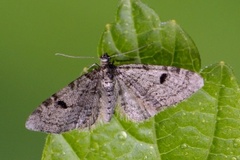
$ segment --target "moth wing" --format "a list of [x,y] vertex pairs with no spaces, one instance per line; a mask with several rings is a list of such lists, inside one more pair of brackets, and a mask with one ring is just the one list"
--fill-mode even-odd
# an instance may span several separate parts
[[120,89],[120,93],[119,97],[121,105],[120,111],[125,112],[127,116],[130,120],[137,121],[141,121],[148,118],[153,116],[164,108],[178,103],[187,98],[200,89],[203,85],[203,80],[201,76],[194,72],[184,69],[174,67],[170,66],[160,66],[137,64],[131,64],[129,65],[124,65],[120,66],[116,69],[116,73],[118,82]]
[[101,103],[100,102],[100,94],[101,87],[100,83],[99,72],[94,71],[83,75],[58,92],[54,94],[49,98],[42,103],[29,117],[26,123],[26,128],[31,130],[38,131],[53,133],[59,133],[68,131],[77,128],[83,128],[91,126],[97,120],[99,113]]

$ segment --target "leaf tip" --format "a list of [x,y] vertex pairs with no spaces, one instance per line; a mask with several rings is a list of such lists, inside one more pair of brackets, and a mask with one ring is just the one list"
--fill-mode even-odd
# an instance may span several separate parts
[[224,61],[220,61],[219,63],[222,67],[223,65],[224,67],[225,63]]
[[111,23],[110,25],[109,23],[105,25],[106,30],[110,30],[111,26]]
[[176,20],[170,20],[171,23],[176,24],[177,24]]

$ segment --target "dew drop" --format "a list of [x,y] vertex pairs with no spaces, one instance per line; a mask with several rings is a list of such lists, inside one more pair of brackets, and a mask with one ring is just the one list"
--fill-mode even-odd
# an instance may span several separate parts
[[183,150],[184,149],[188,147],[189,146],[185,143],[180,146]]
[[233,147],[238,148],[240,147],[240,138],[237,138],[233,140]]
[[122,141],[127,139],[127,133],[124,131],[120,131],[122,132],[118,133],[118,136],[117,136],[119,140],[121,140]]

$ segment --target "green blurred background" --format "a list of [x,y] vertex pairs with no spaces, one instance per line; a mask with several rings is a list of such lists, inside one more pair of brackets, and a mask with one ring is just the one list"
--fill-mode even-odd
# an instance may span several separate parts
[[[96,56],[97,46],[102,32],[106,24],[114,21],[118,0],[103,0],[99,1],[93,0],[73,0],[69,1],[57,0],[43,0],[39,1],[33,0],[0,0],[0,74],[1,78],[0,89],[0,108],[1,106],[0,119],[1,128],[0,137],[0,159],[8,159],[27,160],[40,159],[45,139],[47,135],[43,133],[32,132],[25,129],[25,121],[28,116],[42,101],[80,75],[84,67],[88,66],[100,60],[97,59],[73,59],[55,56],[54,53],[61,52],[73,55],[84,56],[89,55]],[[240,1],[232,0],[228,1],[224,0],[181,0],[145,0],[145,2],[159,14],[162,21],[175,19],[192,38],[196,44],[200,52],[202,60],[202,67],[223,60],[232,66],[236,74],[237,78],[240,78],[240,65],[239,61],[240,47]]]

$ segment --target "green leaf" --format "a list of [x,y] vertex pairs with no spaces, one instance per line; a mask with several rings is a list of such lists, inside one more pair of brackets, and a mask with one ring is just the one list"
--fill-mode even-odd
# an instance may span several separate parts
[[208,159],[239,159],[240,157],[240,96],[240,92],[237,80],[233,73],[231,68],[223,62],[208,67],[203,70],[202,74],[205,79],[205,84],[204,88],[205,93],[208,97],[212,99],[212,105],[207,106],[210,111],[209,107],[213,108],[212,122],[213,124],[212,128],[211,141],[209,150]]
[[[106,52],[110,55],[114,55],[114,60],[115,64],[130,63],[141,63],[150,64],[167,65],[171,65],[184,68],[195,71],[199,71],[200,67],[200,57],[197,49],[194,43],[188,35],[178,26],[174,20],[167,22],[161,22],[158,16],[154,11],[138,0],[122,0],[118,8],[116,22],[112,24],[107,24],[104,32],[101,38],[100,43],[98,48],[98,52],[99,56]],[[124,53],[128,52],[128,54]]]
[[[42,160],[55,159],[73,160],[84,159],[117,159],[121,160],[129,159],[133,160],[146,159],[190,159],[188,160],[197,159],[201,160],[208,159],[240,159],[240,129],[239,125],[240,119],[240,112],[239,89],[238,84],[230,68],[222,62],[206,67],[201,73],[205,81],[205,86],[195,94],[183,102],[174,107],[171,107],[163,111],[154,117],[142,123],[134,123],[126,120],[116,113],[109,124],[98,124],[90,130],[80,131],[76,130],[59,135],[51,134],[48,135],[43,153]],[[105,52],[113,56],[114,62],[118,65],[128,63],[141,63],[165,65],[171,65],[195,71],[199,71],[200,67],[200,57],[196,47],[190,37],[177,25],[175,21],[161,22],[154,11],[138,0],[121,0],[117,13],[116,22],[112,24],[108,24],[101,38],[98,50],[99,55]]]

